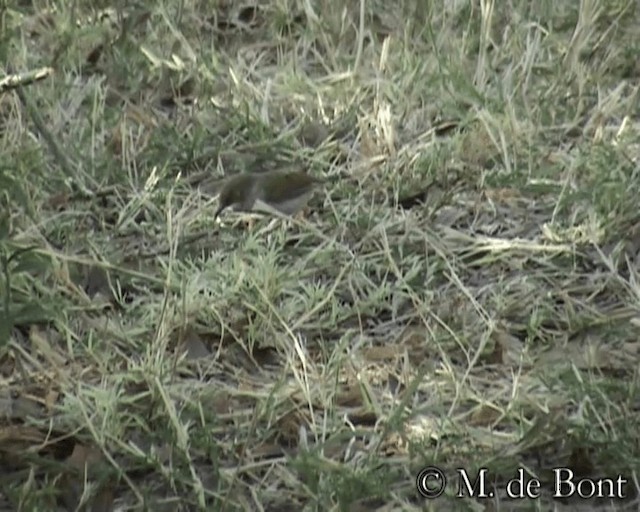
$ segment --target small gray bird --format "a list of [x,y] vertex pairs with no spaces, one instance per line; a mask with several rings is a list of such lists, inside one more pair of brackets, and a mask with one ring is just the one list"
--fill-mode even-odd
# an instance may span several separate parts
[[219,207],[215,214],[214,219],[225,209],[230,207],[237,211],[258,211],[270,213],[274,213],[274,210],[281,214],[293,216],[305,207],[311,198],[317,186],[325,181],[299,171],[283,170],[273,170],[259,173],[240,173],[229,178],[222,186],[219,196]]

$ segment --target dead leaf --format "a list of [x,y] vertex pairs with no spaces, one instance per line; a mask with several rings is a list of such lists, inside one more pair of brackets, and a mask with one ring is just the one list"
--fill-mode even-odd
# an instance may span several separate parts
[[425,328],[421,325],[407,325],[398,337],[398,344],[407,346],[411,347],[424,345],[426,340],[426,333]]
[[109,481],[103,484],[94,496],[93,500],[91,500],[91,512],[111,512],[114,510],[115,490],[115,484]]
[[406,454],[407,450],[407,443],[405,439],[401,433],[394,431],[390,431],[387,435],[383,440],[380,446],[380,453],[387,457],[396,456],[402,454]]
[[424,189],[417,192],[401,198],[398,201],[398,206],[403,209],[410,209],[415,207],[422,206],[427,202],[428,196],[428,189]]
[[95,295],[100,294],[107,298],[111,299],[113,296],[109,280],[109,276],[104,267],[98,266],[93,266],[88,271],[84,280],[83,286],[88,296],[92,299]]
[[53,389],[49,389],[46,395],[44,400],[46,408],[48,412],[52,412],[57,402],[60,395],[59,391]]
[[13,425],[1,428],[0,429],[0,448],[12,448],[19,443],[31,443],[35,445],[43,444],[47,437],[40,431],[34,427],[30,427],[23,425]]
[[395,395],[396,394],[404,391],[405,387],[404,383],[395,375],[390,373],[387,378],[388,387],[391,393]]
[[30,327],[29,338],[35,353],[39,354],[56,369],[60,369],[65,366],[67,360],[53,348],[48,338],[36,325]]
[[361,440],[356,440],[352,443],[348,442],[339,436],[327,440],[323,448],[323,454],[327,459],[338,460],[343,460],[348,449],[351,454],[366,451],[366,448]]
[[0,390],[0,418],[15,419],[23,419],[27,417],[40,418],[44,417],[44,411],[42,405],[36,400],[27,396],[23,396],[17,391],[9,389]]
[[167,108],[177,106],[180,102],[187,104],[193,102],[196,86],[196,81],[193,77],[189,77],[177,85],[173,85],[170,79],[162,88],[168,91],[164,93],[161,93],[160,102],[161,105]]
[[220,415],[227,414],[233,411],[233,404],[230,398],[230,394],[225,391],[222,391],[217,395],[213,398],[211,402],[206,405],[217,414]]
[[289,412],[283,416],[276,422],[277,430],[277,439],[279,443],[289,447],[294,447],[298,445],[300,428],[304,426],[308,428],[310,422],[309,413],[302,411],[295,410]]
[[361,153],[364,158],[373,158],[379,155],[380,153],[379,149],[374,139],[374,136],[371,131],[366,122],[360,122],[360,143]]
[[623,343],[623,352],[633,357],[637,357],[640,353],[640,341],[628,341]]
[[365,360],[371,362],[377,362],[395,359],[402,355],[403,349],[397,345],[390,344],[382,346],[365,347],[360,350]]
[[500,341],[496,339],[494,343],[493,351],[486,356],[482,358],[485,363],[495,365],[500,365],[504,364],[504,348]]
[[573,471],[577,477],[587,477],[592,475],[594,470],[594,465],[586,448],[581,446],[575,446],[570,455],[567,467]]
[[378,419],[378,415],[373,411],[368,408],[360,408],[360,409],[350,412],[346,415],[348,419],[353,425],[361,426],[365,426],[374,427]]
[[268,459],[285,456],[286,454],[281,446],[275,444],[269,443],[264,443],[251,448],[250,455],[255,459]]
[[349,508],[350,512],[369,512],[373,511],[378,512],[385,512],[394,510],[397,505],[396,503],[384,503],[384,500],[380,498],[367,498],[350,503]]
[[456,120],[450,120],[446,121],[442,121],[432,127],[433,132],[434,130],[435,135],[439,137],[443,137],[447,135],[451,132],[458,129],[460,125],[460,122]]
[[77,509],[82,504],[92,511],[112,511],[115,494],[113,482],[109,480],[102,482],[92,495],[87,497],[84,491],[86,475],[91,479],[99,474],[104,467],[106,460],[98,447],[85,445],[81,443],[75,443],[73,450],[65,462],[67,469],[58,481],[58,488],[61,498],[67,507],[71,509]]
[[501,417],[501,413],[493,407],[492,407],[487,404],[483,404],[474,410],[469,421],[470,425],[475,426],[488,426],[492,425]]
[[498,328],[492,337],[495,341],[495,343],[500,345],[501,349],[502,364],[521,364],[525,350],[525,346],[519,338],[508,331],[508,327],[502,326]]
[[67,466],[80,471],[83,473],[89,469],[94,470],[104,459],[100,448],[84,445],[80,443],[75,443],[73,451],[66,461]]
[[199,335],[194,330],[189,330],[189,331],[183,340],[180,349],[182,352],[186,352],[186,358],[189,360],[194,360],[207,357],[211,355],[209,348],[204,343]]
[[59,211],[66,209],[69,203],[71,197],[69,193],[65,192],[60,192],[49,197],[46,202],[47,205],[54,210]]
[[494,143],[492,137],[481,123],[477,123],[464,135],[462,147],[460,153],[460,159],[465,163],[482,168],[488,167],[500,154],[498,149]]
[[99,43],[86,55],[86,62],[91,66],[95,66],[103,53],[105,47],[104,43]]
[[12,416],[14,409],[14,398],[11,393],[9,389],[0,390],[0,419],[9,418]]
[[280,360],[277,350],[273,347],[254,347],[251,355],[253,359],[259,366],[263,367],[269,365],[277,365]]
[[[5,352],[4,357],[0,357],[0,377],[7,379],[16,371],[17,361],[14,353],[10,352]],[[2,408],[0,405],[0,418],[2,413]],[[1,398],[1,391],[0,396]]]
[[298,135],[301,143],[307,147],[316,148],[320,146],[324,140],[328,139],[329,132],[326,126],[318,122],[313,121],[309,121],[302,126]]
[[363,402],[362,397],[362,393],[358,385],[350,385],[341,389],[340,389],[336,397],[336,404],[340,406],[344,406],[348,407],[355,406],[360,406]]

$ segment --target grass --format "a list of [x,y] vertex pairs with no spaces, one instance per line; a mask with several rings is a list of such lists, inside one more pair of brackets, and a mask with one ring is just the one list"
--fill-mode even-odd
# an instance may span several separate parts
[[[470,2],[456,1],[346,2],[282,0],[252,3],[177,1],[148,4],[60,2],[5,2],[0,9],[0,75],[17,73],[41,79],[0,91],[0,304],[0,505],[6,510],[350,510],[636,510],[638,464],[638,249],[638,4],[629,0]],[[302,221],[259,217],[249,227],[233,212],[214,222],[215,194],[223,175],[293,166],[329,180]],[[552,469],[565,466],[581,477],[626,477],[625,500],[552,499]],[[458,467],[472,474],[486,467],[494,498],[455,497]],[[421,468],[439,466],[451,483],[437,500],[423,500],[414,483]],[[509,500],[503,489],[521,468],[541,481],[541,499]]]

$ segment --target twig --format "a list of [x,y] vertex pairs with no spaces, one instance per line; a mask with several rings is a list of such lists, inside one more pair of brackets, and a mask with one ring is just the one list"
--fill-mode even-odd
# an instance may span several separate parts
[[54,71],[52,67],[44,67],[32,71],[28,71],[24,73],[18,73],[10,74],[1,79],[0,80],[0,93],[1,93],[37,82],[49,77]]

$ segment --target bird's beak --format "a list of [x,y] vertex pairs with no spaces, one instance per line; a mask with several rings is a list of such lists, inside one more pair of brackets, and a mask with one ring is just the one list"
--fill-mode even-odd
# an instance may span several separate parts
[[219,207],[216,211],[214,215],[214,216],[213,220],[215,221],[223,210],[224,210],[224,207]]

